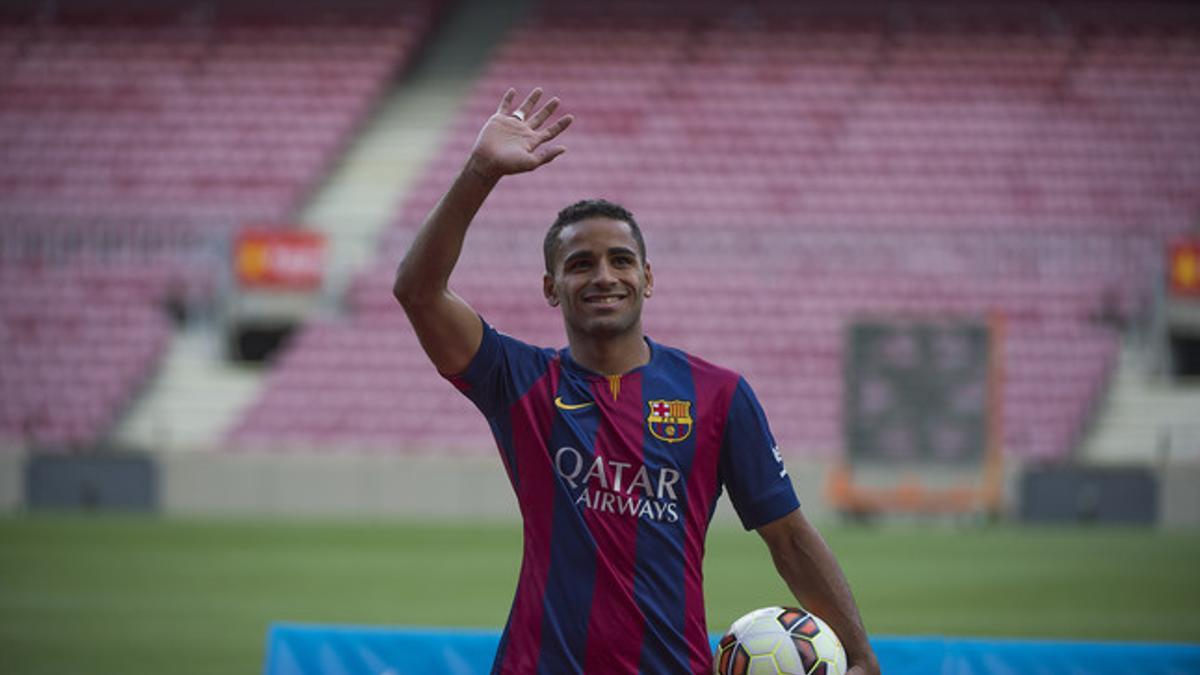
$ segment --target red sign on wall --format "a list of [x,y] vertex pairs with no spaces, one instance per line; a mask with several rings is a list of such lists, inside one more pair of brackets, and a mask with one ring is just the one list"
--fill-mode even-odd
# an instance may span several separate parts
[[1200,240],[1179,239],[1169,244],[1168,249],[1168,286],[1171,293],[1177,295],[1200,297]]
[[322,234],[306,231],[252,231],[245,231],[238,236],[234,248],[234,269],[239,285],[244,288],[266,288],[284,290],[313,290],[320,287],[323,278],[325,239]]

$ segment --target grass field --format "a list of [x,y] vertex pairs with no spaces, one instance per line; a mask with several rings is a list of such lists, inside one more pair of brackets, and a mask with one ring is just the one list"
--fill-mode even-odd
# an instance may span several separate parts
[[[354,523],[189,521],[110,517],[92,518],[40,517],[0,519],[0,671],[5,673],[222,674],[259,672],[267,627],[272,621],[501,627],[507,614],[519,562],[520,534],[517,526],[429,525],[384,522]],[[1109,529],[915,528],[827,528],[826,536],[844,565],[872,633],[894,635],[961,635],[1200,642],[1200,536]],[[758,537],[731,529],[714,529],[710,536],[706,583],[710,628],[717,632],[748,609],[788,601]]]

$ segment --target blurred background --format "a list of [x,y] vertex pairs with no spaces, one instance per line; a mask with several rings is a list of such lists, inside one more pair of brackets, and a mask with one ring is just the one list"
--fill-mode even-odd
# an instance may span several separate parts
[[[808,514],[828,526],[852,578],[874,563],[873,541],[897,556],[949,544],[937,527],[967,528],[987,551],[1024,551],[1024,562],[1083,536],[1077,567],[1055,568],[1053,586],[1114,551],[1163,551],[1148,563],[1172,585],[1143,608],[1164,622],[1133,637],[1199,641],[1200,480],[1200,12],[1192,2],[922,2],[341,0],[5,0],[0,12],[0,511],[0,646],[33,673],[50,647],[84,640],[65,620],[87,596],[104,606],[93,627],[142,603],[86,595],[158,556],[202,576],[162,579],[176,592],[219,566],[255,593],[276,582],[284,599],[340,568],[358,579],[365,565],[381,575],[425,541],[419,571],[454,565],[464,541],[498,540],[494,608],[465,621],[447,600],[407,611],[362,591],[353,604],[369,612],[305,607],[263,600],[232,653],[256,653],[268,619],[501,625],[520,550],[516,508],[484,420],[427,362],[390,291],[394,269],[416,229],[460,168],[477,132],[507,87],[542,87],[578,119],[562,140],[570,151],[541,172],[504,179],[473,225],[452,286],[500,330],[545,347],[565,344],[559,314],[541,300],[541,237],[561,206],[599,196],[626,204],[644,228],[657,285],[644,319],[649,335],[745,373],[763,403]],[[888,613],[888,569],[861,599],[870,626],[890,631],[1023,634],[1018,622],[976,626],[951,610],[914,622]],[[362,554],[289,578],[288,565],[349,548]],[[1069,629],[1059,635],[1114,638],[1126,628]],[[71,558],[98,575],[95,586],[71,589],[90,572],[56,566]],[[270,541],[278,546],[238,567],[235,556]],[[104,550],[132,556],[83,563]],[[735,594],[726,607],[755,607]]]

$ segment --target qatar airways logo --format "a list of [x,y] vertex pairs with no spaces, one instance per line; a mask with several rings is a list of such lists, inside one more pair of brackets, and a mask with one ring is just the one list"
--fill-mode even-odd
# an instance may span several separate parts
[[677,488],[680,478],[680,471],[666,467],[651,471],[646,466],[610,460],[598,454],[589,462],[579,450],[569,447],[562,447],[555,452],[554,460],[556,473],[574,490],[581,490],[575,500],[576,507],[582,505],[595,511],[620,515],[629,515],[655,521],[673,523],[679,521]]

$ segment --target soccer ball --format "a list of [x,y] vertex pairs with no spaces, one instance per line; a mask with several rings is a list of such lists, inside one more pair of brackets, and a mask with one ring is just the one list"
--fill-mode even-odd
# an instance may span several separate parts
[[736,620],[720,641],[714,656],[714,675],[844,675],[847,668],[846,656],[839,639],[830,627],[818,617],[802,609],[785,607],[768,607],[753,611]]

